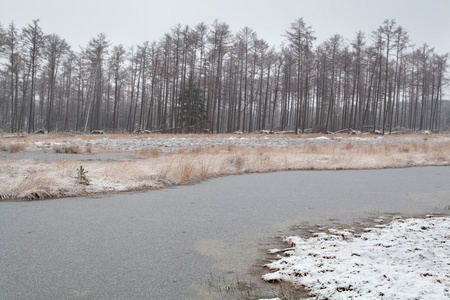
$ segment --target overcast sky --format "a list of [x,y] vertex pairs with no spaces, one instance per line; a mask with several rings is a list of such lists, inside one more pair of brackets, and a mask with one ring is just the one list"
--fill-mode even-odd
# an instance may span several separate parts
[[211,25],[216,19],[229,25],[234,34],[247,25],[271,45],[279,46],[284,39],[283,35],[293,21],[302,17],[307,25],[311,25],[317,38],[315,46],[337,33],[350,40],[354,38],[356,32],[361,30],[367,34],[379,27],[385,19],[394,19],[409,32],[412,43],[419,46],[425,43],[434,48],[438,54],[450,53],[450,0],[183,0],[0,0],[0,23],[6,28],[13,20],[18,28],[22,28],[36,19],[40,19],[40,25],[46,34],[55,33],[67,40],[74,50],[87,45],[88,41],[99,33],[104,33],[112,44],[122,44],[127,47],[139,44],[158,40],[173,27],[177,24],[194,26],[201,22]]

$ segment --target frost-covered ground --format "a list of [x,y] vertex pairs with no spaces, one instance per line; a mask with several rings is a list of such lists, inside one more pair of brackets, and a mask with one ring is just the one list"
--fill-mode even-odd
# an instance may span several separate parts
[[285,253],[285,257],[278,254],[278,259],[266,266],[275,271],[264,275],[263,279],[267,281],[286,281],[298,286],[304,286],[315,299],[450,299],[450,216],[429,216],[424,218],[397,219],[386,225],[378,225],[374,228],[366,228],[361,234],[348,230],[340,230],[329,228],[327,232],[320,232],[309,238],[302,238],[298,236],[287,237],[286,241],[293,247],[284,250],[272,249],[271,253]]
[[430,143],[450,141],[450,137],[446,136],[431,138],[433,136],[423,136],[423,139],[416,136],[396,138],[385,138],[382,136],[349,136],[345,137],[339,136],[321,136],[306,138],[302,138],[280,137],[276,135],[257,135],[253,137],[248,135],[242,136],[237,135],[224,137],[217,136],[205,138],[201,137],[183,137],[159,138],[140,136],[136,138],[112,138],[108,137],[92,139],[75,138],[68,141],[48,142],[37,141],[28,145],[27,151],[46,150],[50,150],[57,146],[69,145],[100,147],[107,149],[113,149],[117,151],[134,151],[146,148],[172,149],[190,147],[227,146],[252,146],[279,147],[291,147],[300,146],[308,144],[339,144],[349,142],[359,144],[389,144]]
[[[307,143],[314,143],[318,144],[323,143],[328,143],[339,142],[343,140],[342,138],[333,139],[324,136],[304,139],[262,137],[261,138],[238,137],[229,137],[223,138],[219,137],[213,138],[175,138],[161,139],[155,138],[133,139],[112,139],[106,138],[89,141],[92,146],[102,146],[114,148],[114,149],[129,150],[133,149],[137,150],[148,147],[167,148],[201,147],[214,146],[226,146],[230,145],[237,146],[256,146],[279,147],[286,147],[303,145]],[[346,140],[357,141],[368,143],[380,143],[384,139],[381,137],[377,137],[375,138],[352,138]],[[80,140],[78,142],[84,143],[84,141]],[[41,145],[35,145],[38,147]]]

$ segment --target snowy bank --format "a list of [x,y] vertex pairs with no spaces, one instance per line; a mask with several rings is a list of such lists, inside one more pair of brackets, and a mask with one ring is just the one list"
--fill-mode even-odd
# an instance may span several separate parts
[[309,291],[311,296],[321,299],[347,299],[351,298],[372,299],[446,299],[450,298],[450,221],[450,217],[431,217],[424,219],[411,218],[396,220],[387,225],[379,225],[374,228],[367,228],[361,235],[348,230],[341,230],[329,229],[328,233],[321,232],[307,239],[296,236],[287,237],[286,240],[293,248],[286,251],[271,250],[272,253],[286,252],[287,257],[278,256],[278,260],[266,265],[275,272],[263,275],[263,279],[270,282],[285,281],[290,282],[297,286],[304,286]]
[[59,147],[68,147],[72,146],[111,149],[115,151],[136,151],[151,148],[172,150],[187,147],[232,146],[245,147],[254,146],[279,148],[300,147],[307,145],[339,145],[347,143],[351,143],[355,145],[403,145],[411,143],[420,144],[449,143],[450,137],[438,137],[425,139],[421,137],[413,136],[390,138],[385,138],[381,136],[373,137],[355,137],[351,136],[347,137],[330,137],[322,136],[306,138],[276,137],[278,136],[236,137],[222,137],[218,135],[206,138],[199,135],[199,137],[182,137],[166,138],[164,137],[154,138],[133,137],[124,139],[116,138],[112,135],[107,137],[92,139],[85,139],[75,136],[71,139],[66,137],[63,142],[49,141],[45,142],[41,141],[36,141],[27,145],[26,151],[44,151],[53,150]]

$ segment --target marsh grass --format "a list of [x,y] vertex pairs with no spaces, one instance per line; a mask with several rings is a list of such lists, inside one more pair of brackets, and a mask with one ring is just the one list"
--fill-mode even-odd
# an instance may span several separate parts
[[17,180],[12,181],[8,181],[9,186],[1,186],[2,194],[2,199],[15,199],[34,200],[58,197],[60,194],[65,192],[64,182],[66,181],[59,176],[60,171],[57,167],[57,164],[53,164],[52,167],[48,167],[48,165],[35,162],[36,161],[22,161],[17,160],[13,161],[9,161],[10,167],[2,173],[2,177],[5,176],[16,177]]
[[210,164],[208,163],[206,163],[202,160],[200,163],[200,180],[202,181],[207,179],[211,177],[212,177],[210,171]]
[[[450,141],[446,139],[433,139],[432,135],[425,140],[420,137],[387,137],[388,142],[372,143],[361,143],[348,139],[331,143],[306,143],[301,146],[291,147],[247,146],[226,145],[222,146],[189,147],[170,149],[149,148],[137,151],[137,158],[132,160],[102,161],[61,160],[55,161],[13,160],[0,160],[0,167],[4,170],[0,174],[0,199],[39,199],[116,192],[163,188],[167,186],[189,184],[215,177],[237,174],[270,172],[284,170],[327,170],[391,168],[434,165],[450,165]],[[80,165],[89,170],[90,185],[77,185],[71,177]],[[24,150],[29,140],[18,142]],[[59,142],[68,142],[67,136]],[[7,145],[0,138],[1,145]],[[14,141],[8,144],[18,143]]]
[[284,300],[292,300],[297,299],[307,294],[301,289],[296,289],[290,286],[282,284],[277,286],[261,286],[260,284],[256,284],[250,281],[241,279],[237,276],[231,276],[225,275],[215,276],[211,274],[204,284],[197,289],[197,293],[207,299],[270,299],[274,299],[276,298]]
[[53,145],[53,150],[57,153],[73,154],[80,153],[80,147],[77,145],[68,144],[64,144],[62,145]]
[[16,153],[22,151],[24,151],[26,147],[26,144],[21,142],[13,142],[6,146],[6,150],[8,151],[8,149],[10,153]]
[[136,156],[142,158],[154,157],[158,157],[159,155],[159,153],[157,149],[155,148],[144,148],[138,151]]

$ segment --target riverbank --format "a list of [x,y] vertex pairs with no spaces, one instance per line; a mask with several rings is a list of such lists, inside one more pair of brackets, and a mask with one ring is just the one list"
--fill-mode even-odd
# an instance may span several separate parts
[[[235,174],[271,172],[289,170],[331,170],[397,168],[417,166],[437,166],[450,165],[450,134],[418,135],[394,135],[390,136],[368,135],[267,135],[261,134],[249,135],[231,134],[211,135],[166,135],[156,134],[130,135],[118,134],[96,135],[48,135],[0,136],[0,166],[3,171],[0,175],[0,200],[31,200],[79,196],[163,188],[170,186],[195,183],[211,178]],[[80,172],[81,165],[85,173]]]

